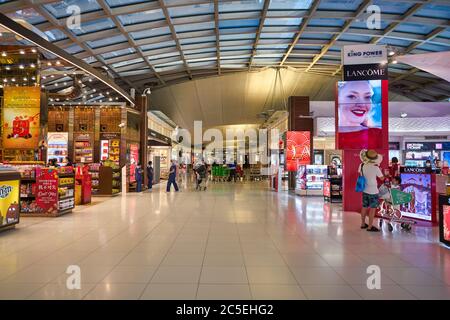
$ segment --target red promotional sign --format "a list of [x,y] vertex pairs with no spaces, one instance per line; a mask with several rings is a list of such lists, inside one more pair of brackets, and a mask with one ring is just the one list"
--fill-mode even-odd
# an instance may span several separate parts
[[310,164],[311,158],[311,140],[310,131],[288,131],[286,139],[286,151],[287,155],[286,160],[286,167],[287,171],[297,171],[299,165],[306,165]]
[[56,169],[37,168],[36,171],[37,180],[36,185],[36,203],[39,208],[40,213],[41,212],[50,214],[58,212],[58,177]]
[[329,180],[325,180],[323,183],[323,195],[326,197],[331,197],[331,184]]

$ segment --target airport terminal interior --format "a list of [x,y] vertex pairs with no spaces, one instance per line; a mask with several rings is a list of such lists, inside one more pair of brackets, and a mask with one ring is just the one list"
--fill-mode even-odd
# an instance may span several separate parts
[[446,0],[42,0],[0,0],[0,300],[450,300],[450,2]]

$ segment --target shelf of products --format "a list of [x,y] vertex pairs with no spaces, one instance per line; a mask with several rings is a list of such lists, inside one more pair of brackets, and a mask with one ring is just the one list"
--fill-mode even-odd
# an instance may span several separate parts
[[332,166],[328,166],[327,171],[327,176],[324,182],[323,195],[325,201],[334,202],[341,202],[342,200],[343,189],[342,188],[342,170],[339,165],[338,167]]
[[93,161],[93,147],[90,141],[75,141],[75,147],[74,145],[75,155],[75,162],[78,163],[92,163]]

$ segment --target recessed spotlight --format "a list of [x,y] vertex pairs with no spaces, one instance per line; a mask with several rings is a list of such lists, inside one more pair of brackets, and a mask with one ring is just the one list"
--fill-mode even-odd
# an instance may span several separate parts
[[11,70],[11,67],[10,66],[6,66],[6,70],[9,70],[7,71]]
[[25,81],[27,81],[27,78],[25,77],[22,79]]
[[49,76],[52,78],[53,78],[56,76],[54,75]]
[[67,73],[62,74],[66,77],[67,75]]
[[65,87],[67,84],[67,82],[64,82]]
[[9,81],[7,79],[3,79],[3,82],[6,83]]
[[34,53],[38,52],[37,51],[34,47],[31,51]]
[[403,113],[402,112],[400,116],[402,117],[400,118],[403,118],[407,117],[408,114],[404,112]]
[[58,85],[58,83],[55,83],[54,86],[57,87]]
[[2,52],[1,56],[2,55],[4,57],[8,56],[7,55],[7,53],[6,52]]
[[31,64],[30,65],[31,68],[35,68],[35,64],[33,63]]
[[90,77],[89,80],[89,82],[92,82],[93,81]]
[[56,62],[56,65],[60,65],[61,63],[58,59]]
[[19,69],[24,69],[24,65],[19,65]]
[[46,76],[42,76],[42,79],[46,79]]
[[52,66],[52,63],[51,62],[47,62],[47,66]]
[[96,92],[96,89],[93,89],[93,92]]
[[15,82],[15,78],[12,78],[11,81],[14,82]]
[[45,85],[43,84],[42,83],[41,88],[45,88]]
[[393,64],[397,64],[399,62],[397,60],[393,60],[392,62]]
[[18,51],[20,52],[20,54],[24,55],[25,53],[25,51],[23,50]]
[[35,80],[36,80],[35,76],[34,76],[30,79]]

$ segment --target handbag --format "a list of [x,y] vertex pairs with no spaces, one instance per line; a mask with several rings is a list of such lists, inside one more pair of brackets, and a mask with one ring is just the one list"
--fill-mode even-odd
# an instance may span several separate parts
[[356,186],[355,191],[358,192],[363,192],[365,188],[366,184],[366,180],[363,173],[363,168],[364,164],[362,164],[361,169],[361,173],[358,177],[357,181],[356,182]]

